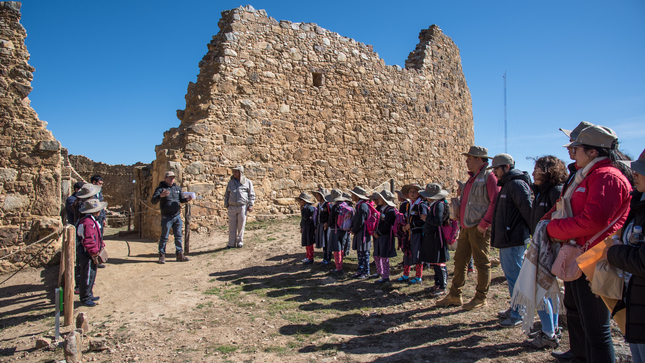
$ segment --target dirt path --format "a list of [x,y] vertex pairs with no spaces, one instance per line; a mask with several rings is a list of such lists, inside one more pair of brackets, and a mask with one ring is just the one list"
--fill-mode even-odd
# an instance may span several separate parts
[[[248,225],[245,248],[226,250],[226,230],[220,230],[209,236],[192,235],[190,262],[179,263],[169,254],[165,265],[157,265],[156,242],[114,238],[105,241],[111,257],[107,267],[98,271],[95,295],[101,296],[100,305],[94,308],[78,307],[75,312],[87,311],[93,330],[88,336],[106,338],[111,349],[103,352],[85,352],[84,361],[113,362],[314,362],[436,362],[541,362],[552,361],[548,350],[536,351],[522,346],[524,338],[519,329],[499,329],[496,312],[503,309],[508,300],[506,284],[499,267],[494,268],[488,307],[469,312],[457,308],[437,309],[424,290],[432,280],[432,273],[427,271],[422,286],[393,285],[379,288],[370,281],[356,281],[346,277],[338,280],[328,276],[329,268],[320,265],[302,266],[299,262],[304,256],[304,248],[300,247],[297,218],[282,221],[258,222]],[[22,272],[0,287],[0,361],[47,362],[64,359],[62,349],[34,350],[35,339],[41,336],[54,338],[53,293],[59,268]],[[615,342],[620,359],[629,362],[628,349],[617,332]],[[473,295],[475,275],[469,277],[464,293],[466,300]],[[357,261],[353,252],[344,267],[348,271],[355,271]],[[391,263],[400,263],[400,256]],[[563,349],[568,340],[565,333]]]

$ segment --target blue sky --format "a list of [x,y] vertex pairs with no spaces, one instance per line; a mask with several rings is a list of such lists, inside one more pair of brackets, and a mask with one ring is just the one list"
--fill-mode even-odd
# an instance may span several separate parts
[[[472,96],[476,143],[488,147],[490,156],[504,151],[503,74],[507,72],[508,150],[521,169],[532,171],[533,163],[525,158],[551,154],[568,161],[565,149],[560,146],[568,140],[557,128],[572,129],[582,120],[611,127],[617,132],[623,150],[632,156],[638,156],[645,146],[645,4],[642,0],[620,1],[548,1],[370,1],[336,1],[314,2],[290,1],[255,1],[250,4],[279,20],[310,22],[372,46],[387,63],[401,65],[418,42],[418,32],[436,23],[460,47],[463,69]],[[162,141],[164,131],[179,125],[175,110],[185,108],[184,98],[188,83],[197,79],[199,61],[207,52],[206,45],[217,32],[221,11],[247,4],[233,1],[64,1],[23,1],[21,22],[28,32],[26,43],[31,56],[30,64],[36,68],[30,96],[33,107],[57,139],[72,153],[110,164],[131,164],[139,161],[150,162],[155,158],[154,147]]]

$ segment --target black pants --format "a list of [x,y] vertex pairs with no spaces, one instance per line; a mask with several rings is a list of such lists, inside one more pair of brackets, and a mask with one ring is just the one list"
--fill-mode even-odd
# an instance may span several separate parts
[[579,279],[569,282],[565,282],[565,292],[564,303],[567,310],[567,323],[569,331],[571,351],[577,357],[586,358],[588,362],[615,362],[615,354],[611,335],[610,322],[610,313],[602,299],[593,294],[584,274]]
[[79,285],[79,291],[80,301],[84,303],[90,300],[93,296],[93,288],[95,281],[97,270],[97,266],[90,257],[88,257],[83,251],[77,254],[77,260],[80,268]]
[[447,267],[445,266],[434,265],[434,280],[435,286],[439,286],[439,288],[444,289],[446,288],[447,284]]

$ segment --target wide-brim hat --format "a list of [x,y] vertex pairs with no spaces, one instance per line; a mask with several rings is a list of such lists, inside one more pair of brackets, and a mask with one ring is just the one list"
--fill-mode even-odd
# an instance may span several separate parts
[[488,149],[484,147],[474,145],[470,147],[468,152],[462,153],[462,155],[469,155],[474,157],[483,158],[489,158],[488,154]]
[[106,208],[108,204],[107,202],[102,202],[95,198],[93,198],[84,202],[79,209],[79,213],[85,214],[94,213],[102,210]]
[[237,165],[233,167],[230,168],[233,170],[241,171],[239,172],[242,173],[244,172],[244,167],[241,165]]
[[504,153],[500,153],[495,156],[492,161],[491,166],[487,167],[487,169],[491,169],[499,167],[499,166],[508,165],[514,166],[515,162],[511,155]]
[[617,141],[617,135],[613,130],[607,127],[598,125],[594,125],[586,128],[581,131],[573,142],[563,145],[565,148],[584,145],[595,147],[607,148],[609,149],[614,148]]
[[574,141],[582,130],[586,128],[595,125],[586,121],[581,121],[578,125],[574,130],[568,130],[560,128],[559,130],[563,132],[570,140],[570,141]]
[[307,203],[311,204],[313,201],[312,202],[312,197],[310,194],[302,192],[299,196],[294,199],[298,200],[302,200],[306,202]]
[[416,191],[423,189],[419,184],[415,183],[411,183],[411,184],[404,185],[401,189],[401,193],[407,198],[407,196],[410,190],[413,189],[418,190]]
[[395,207],[394,199],[395,197],[393,193],[389,191],[385,190],[384,190],[379,193],[379,198],[383,200],[388,206]]
[[356,186],[358,187],[354,187],[351,191],[350,189],[349,192],[355,195],[360,199],[365,200],[369,200],[369,197],[367,196],[367,192],[364,188],[360,187]]
[[342,192],[342,195],[345,201],[352,202],[351,194],[344,192]]
[[89,198],[97,194],[101,191],[101,186],[96,185],[88,183],[87,183],[82,186],[82,188],[77,192],[76,197],[79,198],[83,199],[85,198]]
[[348,201],[347,200],[343,195],[342,191],[338,189],[332,189],[330,192],[329,197],[328,195],[327,199],[329,202]]
[[645,175],[645,149],[641,154],[638,160],[634,161],[619,161],[629,167],[634,171],[641,175]]
[[370,200],[378,200],[380,197],[379,193],[375,192],[373,192],[369,197]]
[[442,199],[449,195],[449,191],[442,189],[441,185],[436,183],[429,183],[424,190],[419,191],[419,194],[425,198],[432,199]]
[[402,190],[395,190],[395,192],[399,197],[403,199],[407,199],[407,192],[405,195]]

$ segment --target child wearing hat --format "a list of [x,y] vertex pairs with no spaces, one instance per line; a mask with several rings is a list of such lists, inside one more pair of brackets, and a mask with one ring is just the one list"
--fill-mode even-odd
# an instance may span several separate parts
[[338,221],[340,218],[340,209],[343,204],[346,206],[346,200],[343,196],[343,192],[338,189],[332,189],[329,198],[329,202],[333,203],[329,220],[329,227],[331,230],[329,240],[329,251],[333,252],[336,269],[330,273],[340,275],[344,275],[343,266],[343,244],[347,236],[347,232],[341,229],[338,225]]
[[329,203],[326,199],[329,195],[329,191],[322,187],[312,192],[317,200],[318,204],[316,211],[314,220],[315,224],[315,248],[323,248],[323,255],[322,264],[327,265],[331,263],[331,254],[328,250],[330,230],[328,227],[328,223],[331,211]]
[[390,282],[389,276],[390,270],[390,266],[389,259],[396,256],[396,250],[395,237],[392,230],[396,219],[394,196],[391,192],[384,190],[379,193],[378,203],[382,208],[379,222],[374,235],[375,240],[374,245],[374,256],[376,264],[377,273],[382,277],[374,283],[381,284]]
[[[405,218],[405,224],[409,219],[410,201],[407,199],[410,185],[405,185],[399,190],[395,190],[399,203],[399,211]],[[397,232],[398,244],[398,248],[405,254],[410,254],[409,231],[402,228],[399,228]],[[403,261],[396,268],[403,268]]]
[[369,264],[371,245],[371,235],[367,234],[366,222],[370,215],[371,210],[369,205],[370,199],[367,195],[366,190],[360,187],[356,187],[350,191],[352,200],[355,204],[355,214],[353,220],[351,231],[353,235],[352,245],[352,249],[357,251],[358,263],[357,272],[352,276],[356,278],[364,279],[369,277]]
[[[89,183],[84,183],[76,193],[76,199],[72,203],[71,208],[73,216],[74,225],[78,230],[78,223],[82,216],[80,210],[84,203],[84,202],[97,195],[103,187]],[[75,267],[75,294],[79,294],[80,284],[81,268],[77,260]],[[76,240],[76,248],[77,252],[81,248],[80,245],[81,241],[79,237]],[[78,184],[83,182],[79,182],[74,186],[78,186]]]
[[[408,191],[408,195],[411,201],[408,223],[403,229],[410,232],[410,242],[409,253],[404,253],[404,268],[403,275],[396,281],[401,282],[407,282],[411,284],[417,284],[422,282],[423,266],[419,256],[423,231],[424,220],[428,213],[427,204],[418,192],[423,188],[417,184],[411,184]],[[409,276],[412,265],[415,265],[415,277],[410,280]]]
[[312,196],[303,192],[295,199],[299,202],[301,211],[301,220],[300,224],[301,240],[301,245],[306,248],[306,258],[302,261],[304,265],[313,264],[314,260],[315,229],[314,219],[315,209],[312,205]]
[[77,233],[77,237],[80,241],[80,248],[77,248],[77,262],[80,268],[79,288],[80,300],[83,305],[90,307],[96,306],[99,297],[93,295],[93,288],[96,276],[98,262],[97,258],[101,250],[105,246],[98,221],[99,214],[107,206],[107,202],[101,202],[97,199],[89,199],[82,204],[79,210],[82,216],[78,222]]
[[447,284],[447,272],[446,263],[449,259],[448,242],[442,234],[441,228],[449,220],[449,206],[445,199],[449,192],[442,189],[441,185],[435,183],[431,183],[426,186],[425,190],[420,191],[419,194],[427,199],[430,203],[428,207],[428,211],[423,228],[423,238],[420,253],[420,260],[430,263],[434,268],[434,286],[428,290],[435,296],[444,295]]
[[[351,241],[351,235],[350,233],[346,233],[342,244],[344,257],[348,257],[350,253]],[[353,209],[354,205],[352,197],[349,193],[343,191],[342,195],[345,200],[346,204],[351,208]]]

